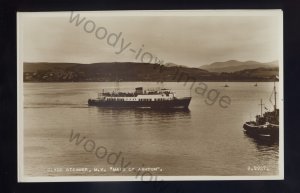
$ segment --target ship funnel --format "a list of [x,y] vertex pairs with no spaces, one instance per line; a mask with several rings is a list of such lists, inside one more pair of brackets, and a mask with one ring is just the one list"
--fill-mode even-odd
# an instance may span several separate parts
[[143,94],[143,87],[138,87],[135,89],[137,94]]

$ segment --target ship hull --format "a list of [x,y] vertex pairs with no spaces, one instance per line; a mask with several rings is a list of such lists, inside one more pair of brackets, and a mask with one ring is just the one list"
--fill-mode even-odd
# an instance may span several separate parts
[[158,101],[107,101],[95,99],[89,99],[88,101],[88,105],[91,106],[103,107],[112,108],[148,108],[157,109],[176,108],[182,108],[187,109],[191,100],[191,97],[185,97],[183,98],[177,98],[172,100]]
[[272,124],[264,125],[256,125],[250,122],[246,122],[243,126],[244,129],[247,134],[254,136],[270,136],[275,137],[279,136],[279,125]]

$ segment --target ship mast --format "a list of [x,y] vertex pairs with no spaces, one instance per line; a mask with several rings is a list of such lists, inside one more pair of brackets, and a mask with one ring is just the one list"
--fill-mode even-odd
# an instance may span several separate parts
[[119,81],[118,74],[116,74],[116,79],[115,86],[116,88],[114,89],[118,92],[120,90],[119,85]]
[[275,100],[274,109],[275,113],[277,108],[276,105],[276,93],[277,95],[276,88],[276,84],[274,80],[274,102]]
[[264,104],[263,105],[262,100],[261,98],[259,106],[260,104],[261,107],[261,118],[263,115],[263,108],[262,108]]

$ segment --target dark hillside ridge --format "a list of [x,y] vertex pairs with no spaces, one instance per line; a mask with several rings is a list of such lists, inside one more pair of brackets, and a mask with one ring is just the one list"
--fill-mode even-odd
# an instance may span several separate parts
[[90,64],[70,63],[24,63],[24,81],[27,82],[103,82],[107,81],[111,82],[118,81],[172,81],[184,82],[189,81],[273,81],[275,75],[278,75],[278,68],[266,68],[248,69],[230,73],[225,72],[221,73],[213,72],[197,68],[191,68],[183,66],[173,65],[168,65],[166,66],[157,64],[124,62],[119,63],[115,62],[116,63],[94,63]]

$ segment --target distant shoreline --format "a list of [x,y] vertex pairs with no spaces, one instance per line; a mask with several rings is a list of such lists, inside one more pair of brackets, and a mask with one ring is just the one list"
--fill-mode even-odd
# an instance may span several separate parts
[[245,69],[232,72],[214,72],[198,68],[185,67],[176,65],[168,66],[158,64],[142,63],[133,63],[125,62],[123,63],[99,63],[91,64],[49,63],[26,63],[23,67],[23,81],[26,82],[113,82],[117,81],[122,82],[273,82],[279,74],[279,68],[274,67],[270,68],[264,67]]

